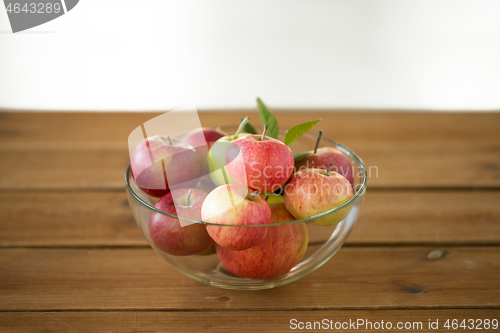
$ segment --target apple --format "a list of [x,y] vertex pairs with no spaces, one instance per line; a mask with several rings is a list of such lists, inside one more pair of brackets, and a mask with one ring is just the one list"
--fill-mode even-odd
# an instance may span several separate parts
[[215,244],[214,242],[210,247],[205,250],[201,252],[197,253],[197,255],[206,256],[208,256],[216,253]]
[[248,135],[238,139],[233,142],[228,149],[226,155],[226,164],[228,172],[237,184],[244,186],[262,193],[270,193],[275,191],[285,184],[294,170],[294,157],[292,152],[289,147],[279,140],[264,136],[268,127],[266,124],[263,135]]
[[266,199],[267,202],[271,205],[272,203],[276,203],[280,202],[284,203],[284,197],[282,195],[274,194],[276,193],[271,193]]
[[340,174],[349,180],[350,183],[353,184],[353,167],[350,161],[346,155],[337,149],[332,147],[327,147],[317,149],[323,132],[319,130],[319,134],[315,149],[305,153],[311,153],[295,163],[296,170],[307,168],[327,169],[330,164],[334,164],[332,170]]
[[[306,224],[303,221],[298,223],[292,223],[276,226],[270,226],[264,239],[257,245],[248,249],[240,251],[233,251],[216,245],[217,254],[222,264],[230,271],[240,277],[256,279],[270,279],[287,273],[292,268],[300,262],[306,250],[308,242],[308,232]],[[272,215],[272,224],[292,221],[296,220],[287,210],[283,201],[270,204]]]
[[160,197],[169,192],[171,188],[180,187],[194,187],[198,181],[201,173],[201,161],[194,148],[190,145],[178,139],[172,139],[168,136],[163,136],[157,135],[142,140],[136,147],[131,156],[131,168],[132,174],[136,183],[140,189],[151,196]]
[[221,138],[228,134],[218,129],[206,127],[202,127],[193,130],[189,132],[184,136],[182,140],[187,143],[194,147],[200,157],[200,160],[202,164],[202,176],[209,172],[207,164],[204,162],[206,161],[208,152],[212,144]]
[[300,160],[295,163],[296,170],[310,168],[327,169],[330,163],[333,164],[332,170],[340,174],[346,178],[352,185],[353,181],[353,168],[347,156],[337,149],[330,147],[325,147],[319,148],[316,152],[306,156]]
[[212,181],[216,186],[220,186],[226,184],[235,184],[235,182],[227,172],[226,163],[226,153],[228,148],[233,141],[244,136],[249,135],[249,133],[242,133],[244,126],[249,122],[249,118],[245,117],[241,122],[239,127],[234,135],[228,135],[223,137],[219,139],[213,144],[208,153],[207,160],[208,169],[210,173],[210,177]]
[[[210,248],[213,243],[212,239],[208,234],[204,224],[196,223],[185,225],[188,221],[182,220],[183,224],[179,219],[156,212],[151,214],[149,221],[149,231],[152,239],[156,247],[160,250],[166,253],[177,256],[185,256],[200,253]],[[156,203],[155,207],[167,213],[188,219],[199,221],[201,220],[201,207],[207,195],[206,193],[197,189],[181,188],[170,191]]]
[[203,191],[207,193],[209,193],[216,187],[211,180],[210,177],[205,175],[205,176],[200,177],[200,181],[199,182],[196,186],[196,188]]
[[[284,190],[284,201],[287,209],[295,218],[300,219],[306,218],[323,213],[339,206],[353,197],[353,188],[349,181],[344,177],[338,173],[331,171],[333,165],[331,164],[327,170],[312,168],[303,169],[297,172],[291,177]],[[330,226],[342,221],[349,212],[351,207],[350,206],[327,215],[314,219],[314,223],[321,226]]]
[[250,193],[248,189],[234,184],[226,184],[218,187],[209,193],[203,204],[201,213],[202,217],[202,221],[218,225],[207,225],[206,229],[211,237],[218,245],[231,250],[243,250],[256,245],[263,239],[267,231],[267,227],[250,227],[253,225],[265,225],[271,223],[271,208],[264,198],[256,192]]

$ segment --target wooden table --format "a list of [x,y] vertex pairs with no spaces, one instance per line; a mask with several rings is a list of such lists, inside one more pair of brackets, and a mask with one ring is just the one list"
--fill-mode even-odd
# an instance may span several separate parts
[[[343,112],[326,113],[297,111],[277,114],[282,126],[289,127],[300,122],[321,117],[325,136],[342,142],[361,156],[371,172],[362,214],[346,245],[324,266],[295,283],[265,291],[232,291],[210,287],[181,275],[151,250],[136,226],[127,203],[124,185],[124,173],[128,163],[127,136],[134,128],[155,115],[148,113],[0,113],[0,332],[62,331],[101,332],[209,331],[220,332],[291,331],[290,319],[309,323],[328,319],[334,323],[363,319],[372,322],[423,322],[423,331],[428,331],[428,322],[439,320],[440,330],[448,319],[500,319],[500,114],[399,113]],[[246,114],[256,121],[259,117],[253,112],[200,112],[203,126],[234,125]]]

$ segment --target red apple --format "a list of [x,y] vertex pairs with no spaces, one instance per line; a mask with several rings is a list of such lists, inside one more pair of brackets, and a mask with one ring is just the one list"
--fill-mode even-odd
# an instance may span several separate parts
[[353,168],[347,156],[340,151],[332,147],[324,147],[318,149],[316,153],[311,153],[295,163],[296,170],[308,168],[327,169],[330,163],[333,164],[332,170],[340,174],[346,178],[352,185],[353,181]]
[[270,193],[275,191],[285,184],[293,172],[294,166],[294,157],[291,149],[281,141],[265,136],[265,131],[263,135],[248,135],[234,141],[229,147],[226,154],[226,165],[228,172],[233,179],[238,184],[263,193]]
[[[323,213],[339,206],[350,199],[353,195],[353,191],[352,186],[346,178],[339,174],[330,170],[332,166],[331,164],[327,170],[313,168],[303,169],[297,172],[291,177],[284,190],[284,199],[286,207],[293,216],[298,219],[306,218]],[[330,226],[342,221],[349,212],[351,207],[350,206],[337,211],[315,219],[313,223],[323,226]]]
[[353,167],[348,157],[343,153],[337,149],[332,147],[328,147],[318,148],[322,135],[322,131],[319,131],[318,139],[314,150],[305,152],[310,154],[304,157],[295,163],[296,170],[310,168],[327,169],[330,164],[334,164],[332,170],[340,174],[349,180],[350,183],[353,184]]
[[153,196],[160,197],[168,193],[171,188],[180,187],[194,187],[198,181],[201,173],[201,161],[198,155],[192,146],[177,139],[172,139],[167,136],[160,136],[158,135],[142,140],[137,146],[133,152],[131,158],[131,170],[135,181],[139,188],[148,194]]
[[[216,245],[217,254],[223,265],[230,271],[240,277],[256,279],[270,279],[284,274],[300,262],[306,250],[308,242],[308,233],[306,223],[300,222],[268,227],[268,231],[262,242],[255,246],[245,250],[239,251],[232,251]],[[277,202],[270,205],[272,212],[272,223],[278,223],[292,221],[296,219],[286,210],[284,202]]]
[[[149,224],[149,231],[152,239],[155,245],[159,250],[172,255],[181,256],[185,256],[199,253],[208,249],[213,243],[213,241],[207,232],[204,224],[194,223],[190,224],[189,221],[182,220],[156,212],[150,215]],[[189,219],[199,221],[201,220],[201,207],[207,195],[206,193],[197,189],[180,188],[171,191],[159,200],[155,206],[158,209],[170,214]]]
[[262,241],[267,231],[267,227],[250,227],[253,225],[265,225],[271,223],[271,208],[264,198],[256,193],[250,194],[247,188],[242,187],[235,184],[227,184],[218,187],[209,193],[202,207],[202,221],[219,225],[207,225],[207,231],[214,241],[219,245],[225,248],[233,250],[243,250],[256,245]]
[[207,155],[211,145],[219,139],[227,135],[228,134],[218,129],[206,127],[195,129],[186,134],[182,140],[187,143],[194,147],[198,154],[200,158],[202,165],[202,175],[208,174],[208,166],[205,161],[207,160]]

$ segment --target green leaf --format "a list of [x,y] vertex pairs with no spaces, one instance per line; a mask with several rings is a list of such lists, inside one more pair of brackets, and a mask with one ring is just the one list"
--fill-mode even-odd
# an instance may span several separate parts
[[307,152],[303,153],[295,154],[294,157],[294,161],[297,162],[301,160],[305,157],[313,153]]
[[242,133],[257,134],[258,134],[254,127],[249,123],[247,123],[243,128]]
[[269,110],[259,97],[258,99],[257,97],[257,102],[261,121],[263,126],[266,124],[270,125],[269,126],[266,135],[267,136],[277,139],[279,132],[279,126],[277,121],[275,117]]
[[316,120],[303,123],[295,126],[288,130],[285,136],[284,143],[287,145],[289,145],[296,141],[299,138],[321,120],[321,118]]

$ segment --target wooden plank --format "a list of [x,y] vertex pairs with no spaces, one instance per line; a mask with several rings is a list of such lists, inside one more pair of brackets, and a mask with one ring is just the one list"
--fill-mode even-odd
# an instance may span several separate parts
[[498,244],[500,236],[500,206],[496,203],[500,202],[500,192],[496,191],[382,191],[372,191],[368,189],[360,217],[352,233],[348,239],[348,243],[359,244],[423,244],[428,243],[447,244]]
[[113,192],[28,192],[0,193],[0,246],[135,246],[148,246],[146,241],[140,232],[133,217],[124,191]]
[[451,326],[454,318],[459,328],[451,331],[465,331],[459,326],[465,318],[464,326],[474,328],[482,327],[481,331],[492,332],[499,331],[491,325],[493,319],[500,320],[500,309],[431,309],[420,310],[354,310],[304,311],[282,312],[278,311],[210,312],[139,312],[135,311],[125,312],[26,312],[0,313],[0,332],[69,332],[73,331],[94,333],[101,332],[190,332],[289,332],[293,329],[298,330],[302,327],[306,328],[309,322],[318,329],[306,331],[336,330],[336,324],[339,332],[343,325],[345,330],[355,329],[366,332],[374,332],[387,331],[389,326],[396,330],[398,326],[405,332],[416,332],[429,331],[431,323],[440,330],[448,330],[444,326],[448,320]]
[[[369,169],[369,187],[500,187],[500,114],[495,113],[473,114],[414,113],[407,114],[389,113],[355,113],[293,112],[283,116],[282,126],[289,126],[313,118],[324,118],[322,125],[326,136],[343,142],[361,156]],[[123,188],[123,174],[128,162],[127,137],[134,128],[157,114],[134,113],[4,113],[0,117],[0,168],[2,172],[0,179],[0,189],[11,190]],[[206,126],[227,125],[237,123],[245,113],[238,112],[200,113],[202,124]],[[253,119],[258,119],[257,114],[251,113]]]
[[[498,142],[500,138],[500,113],[400,112],[367,112],[352,110],[322,110],[298,109],[288,110],[276,110],[281,127],[290,127],[299,123],[319,118],[324,120],[314,128],[324,130],[324,136],[341,142],[366,141],[436,141],[449,140]],[[63,142],[75,143],[80,142],[86,143],[99,142],[126,144],[129,133],[142,123],[162,113],[98,113],[64,112],[50,113],[2,112],[0,116],[0,147],[5,148],[7,143],[11,144],[32,146],[41,143],[61,144]],[[260,124],[259,117],[255,110],[227,110],[223,112],[199,112],[201,125],[214,127],[218,126],[237,125],[244,116],[250,116],[252,124]]]
[[447,187],[496,188],[500,187],[500,141],[494,143],[490,142],[480,143],[451,141],[441,142],[373,142],[354,143],[347,145],[363,159],[368,172],[368,186],[375,188],[438,188]]
[[129,161],[128,153],[124,151],[108,150],[71,150],[23,151],[18,150],[14,151],[0,151],[0,168],[3,174],[0,180],[0,189],[9,190],[64,189],[68,190],[81,189],[125,189],[124,177]]
[[[453,142],[395,142],[391,143],[367,142],[352,143],[351,148],[362,157],[369,171],[368,185],[373,188],[427,188],[460,187],[500,188],[500,141],[493,143]],[[0,189],[5,190],[76,189],[124,189],[124,173],[129,162],[128,153],[125,148],[121,150],[109,149],[105,147],[101,149],[83,150],[78,149],[38,150],[0,150],[0,169],[2,173],[0,180]]]
[[321,268],[300,280],[288,285],[270,290],[248,291],[224,290],[208,286],[184,276],[166,263],[150,249],[81,249],[77,250],[39,249],[0,249],[0,310],[5,311],[100,309],[115,310],[159,309],[182,310],[218,309],[245,310],[300,310],[357,308],[374,309],[409,308],[500,308],[500,281],[497,276],[500,269],[500,247],[444,247],[445,255],[435,261],[426,258],[436,247],[398,248],[368,248],[344,248]]
[[[500,191],[386,191],[368,190],[361,215],[347,243],[351,245],[388,244],[490,244],[500,245],[500,205]],[[26,192],[0,193],[0,246],[68,246],[148,246],[138,229],[132,216],[124,191],[92,192]]]

